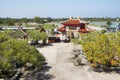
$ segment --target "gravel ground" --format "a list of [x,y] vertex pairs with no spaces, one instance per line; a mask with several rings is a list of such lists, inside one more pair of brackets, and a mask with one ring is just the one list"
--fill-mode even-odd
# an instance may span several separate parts
[[38,48],[39,51],[43,53],[46,58],[46,60],[47,64],[43,67],[43,71],[42,72],[38,72],[33,75],[35,77],[32,79],[31,77],[31,80],[116,80],[120,80],[120,74],[114,73],[108,73],[100,72],[102,73],[95,72],[91,70],[89,70],[89,66],[85,65],[87,66],[74,66],[74,65],[70,60],[71,54],[70,54],[75,46],[71,43],[54,43],[54,44],[42,48]]

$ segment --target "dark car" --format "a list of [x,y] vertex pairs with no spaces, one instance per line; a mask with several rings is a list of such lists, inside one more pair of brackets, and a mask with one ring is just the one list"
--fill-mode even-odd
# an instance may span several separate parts
[[49,37],[48,40],[49,43],[60,42],[61,42],[59,37]]

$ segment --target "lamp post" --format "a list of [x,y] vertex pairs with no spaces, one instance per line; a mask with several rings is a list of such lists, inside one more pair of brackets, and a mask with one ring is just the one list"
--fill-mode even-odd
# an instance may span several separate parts
[[117,25],[119,25],[119,18],[117,18]]
[[119,18],[117,18],[117,21],[119,21]]
[[119,18],[117,18],[117,27],[120,32],[120,27]]
[[117,24],[116,31],[118,31],[119,27],[118,28],[119,24],[119,18],[115,19],[117,20]]

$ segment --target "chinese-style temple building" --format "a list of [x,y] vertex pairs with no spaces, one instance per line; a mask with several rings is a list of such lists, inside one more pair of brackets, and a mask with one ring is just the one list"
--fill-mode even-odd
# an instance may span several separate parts
[[64,25],[57,30],[61,32],[61,39],[65,40],[66,39],[77,37],[79,37],[79,33],[88,33],[92,31],[93,29],[87,27],[87,25],[90,23],[82,20],[81,21],[79,16],[77,19],[72,19],[72,17],[70,17],[70,19],[63,22],[61,23]]
[[23,29],[20,25],[20,28],[19,26],[17,30],[16,28],[16,31],[10,35],[13,37],[14,38],[27,39],[28,39],[28,34],[25,29],[24,31]]

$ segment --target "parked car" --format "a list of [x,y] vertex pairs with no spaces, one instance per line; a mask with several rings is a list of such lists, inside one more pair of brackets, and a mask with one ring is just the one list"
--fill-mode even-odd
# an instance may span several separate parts
[[53,37],[49,37],[48,40],[49,43],[60,42],[61,42],[59,37],[57,37],[51,36]]
[[42,44],[38,42],[40,41],[35,41],[31,40],[33,41],[28,41],[28,45],[32,46],[32,45],[36,47],[40,47]]

